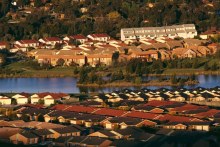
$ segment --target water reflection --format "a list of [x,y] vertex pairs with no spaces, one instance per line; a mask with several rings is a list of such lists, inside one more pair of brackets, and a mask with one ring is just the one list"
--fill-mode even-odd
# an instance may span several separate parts
[[[76,86],[77,82],[77,78],[67,77],[65,78],[6,78],[0,79],[0,92],[28,92],[32,93],[39,92],[47,92],[45,91],[52,92],[58,92],[73,93],[77,93],[84,92],[82,93],[95,92],[111,92],[116,90],[120,90],[126,88],[133,89],[140,89],[144,87],[113,87],[99,88],[89,87],[91,88],[85,87],[80,87],[80,88]],[[184,88],[194,88],[199,86],[202,87],[209,88],[217,86],[220,86],[220,75],[199,75],[196,77],[200,84],[187,86],[181,86]],[[175,88],[177,87],[167,86],[148,86],[149,89],[167,88],[170,89]],[[158,79],[158,77],[154,76],[150,76],[152,77],[144,77],[143,80],[145,81]],[[162,78],[170,78],[166,76]]]

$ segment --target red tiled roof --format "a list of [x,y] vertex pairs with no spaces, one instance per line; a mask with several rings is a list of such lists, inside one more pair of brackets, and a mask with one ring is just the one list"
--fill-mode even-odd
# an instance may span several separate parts
[[144,105],[147,106],[152,106],[156,107],[165,106],[172,105],[177,103],[179,102],[169,101],[164,101],[152,100],[154,101],[150,101],[146,104]]
[[67,94],[61,93],[55,93],[43,92],[45,93],[40,93],[36,94],[41,98],[45,98],[44,97],[49,95],[52,96],[53,99],[59,99],[63,97],[68,96]]
[[210,110],[206,112],[202,112],[195,115],[193,116],[199,118],[203,118],[214,117],[214,115],[220,112],[220,110],[212,109],[210,109]]
[[93,38],[106,37],[110,37],[108,34],[104,33],[100,34],[91,34],[89,35],[93,37]]
[[146,119],[154,120],[158,118],[159,116],[163,116],[162,115],[153,113],[149,113],[136,111],[130,111],[130,112],[124,115],[124,116],[129,117],[139,118]]
[[20,40],[19,42],[22,44],[27,44],[40,43],[38,41],[34,40]]
[[186,104],[186,105],[179,107],[177,107],[171,110],[177,112],[182,112],[192,110],[204,109],[208,109],[208,107],[206,106],[199,106],[190,104]]
[[0,46],[6,46],[7,44],[7,42],[1,41],[0,44]]
[[71,105],[58,104],[54,106],[49,109],[56,110],[64,110],[68,108],[69,107],[71,107]]
[[114,116],[115,117],[122,116],[128,112],[126,111],[113,109],[105,108],[98,108],[100,109],[96,109],[98,110],[93,113],[95,114],[109,116]]
[[178,116],[167,114],[166,114],[162,116],[157,120],[162,121],[177,122],[188,122],[197,121],[199,120],[192,117]]
[[92,107],[88,107],[79,105],[72,105],[72,106],[65,109],[65,111],[80,112],[86,113],[90,113],[94,112],[97,108]]

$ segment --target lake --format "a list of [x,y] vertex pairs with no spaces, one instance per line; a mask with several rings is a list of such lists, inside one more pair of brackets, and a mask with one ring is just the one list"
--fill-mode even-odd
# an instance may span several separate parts
[[[59,92],[70,93],[91,92],[111,92],[115,90],[118,90],[126,88],[134,89],[138,89],[143,87],[117,87],[97,88],[80,88],[76,86],[77,80],[76,78],[70,77],[66,77],[62,78],[4,78],[0,79],[0,92],[26,92],[30,93],[45,92]],[[186,88],[192,88],[200,86],[200,87],[209,88],[217,86],[220,86],[220,75],[199,75],[196,77],[199,82],[199,84],[191,86],[183,86]],[[148,86],[147,88],[151,89],[155,89],[163,87],[168,88],[174,88],[170,86]],[[145,80],[148,80],[158,78],[156,77],[146,77]]]

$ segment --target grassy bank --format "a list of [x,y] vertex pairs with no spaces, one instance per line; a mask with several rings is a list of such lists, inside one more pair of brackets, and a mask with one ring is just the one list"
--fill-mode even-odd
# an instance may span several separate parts
[[[95,83],[91,84],[77,84],[78,87],[128,87],[132,86],[135,87],[150,86],[180,86],[180,84],[179,83],[175,84],[174,84],[169,81],[162,81],[162,82],[155,80],[151,80],[153,81],[148,81],[150,82],[135,84],[137,83],[127,82],[121,81],[109,83],[103,84],[100,85]],[[184,85],[194,85],[200,83],[197,81],[187,81],[189,82],[185,82]]]
[[[20,62],[15,62],[7,65],[3,68],[0,68],[0,78],[18,78],[23,77],[21,78],[36,77],[42,78],[53,77],[79,77],[79,72],[78,70],[78,74],[74,74],[74,69],[76,69],[76,67],[54,67],[46,69],[38,68],[35,67],[37,66],[27,61],[18,61]],[[144,76],[155,76],[176,75],[193,75],[191,74],[200,75],[202,74],[207,75],[219,75],[220,73],[220,69],[214,70],[216,71],[210,70],[204,70],[204,63],[210,63],[207,65],[211,66],[214,62],[218,63],[216,59],[198,58],[198,62],[199,66],[200,64],[202,65],[197,67],[199,68],[171,68],[165,67],[167,68],[162,68],[162,72],[158,73],[150,72],[146,75],[145,75],[144,71],[147,69],[140,70],[144,73],[141,74]],[[119,66],[115,66],[117,67],[112,66],[108,67],[100,67],[93,69],[97,75],[102,76],[110,75],[115,72],[122,70],[123,74],[127,73],[126,69],[126,65],[123,65]],[[136,72],[134,73],[128,73],[133,77],[137,77],[136,73],[140,72]],[[159,66],[154,66],[150,65],[145,67],[151,67],[151,69],[154,69]],[[80,70],[80,67],[77,69]]]

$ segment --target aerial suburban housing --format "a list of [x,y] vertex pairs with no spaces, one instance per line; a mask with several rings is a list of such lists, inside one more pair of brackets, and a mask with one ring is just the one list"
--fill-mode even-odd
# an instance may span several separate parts
[[0,0],[0,147],[114,147],[220,147],[220,25],[220,0]]

